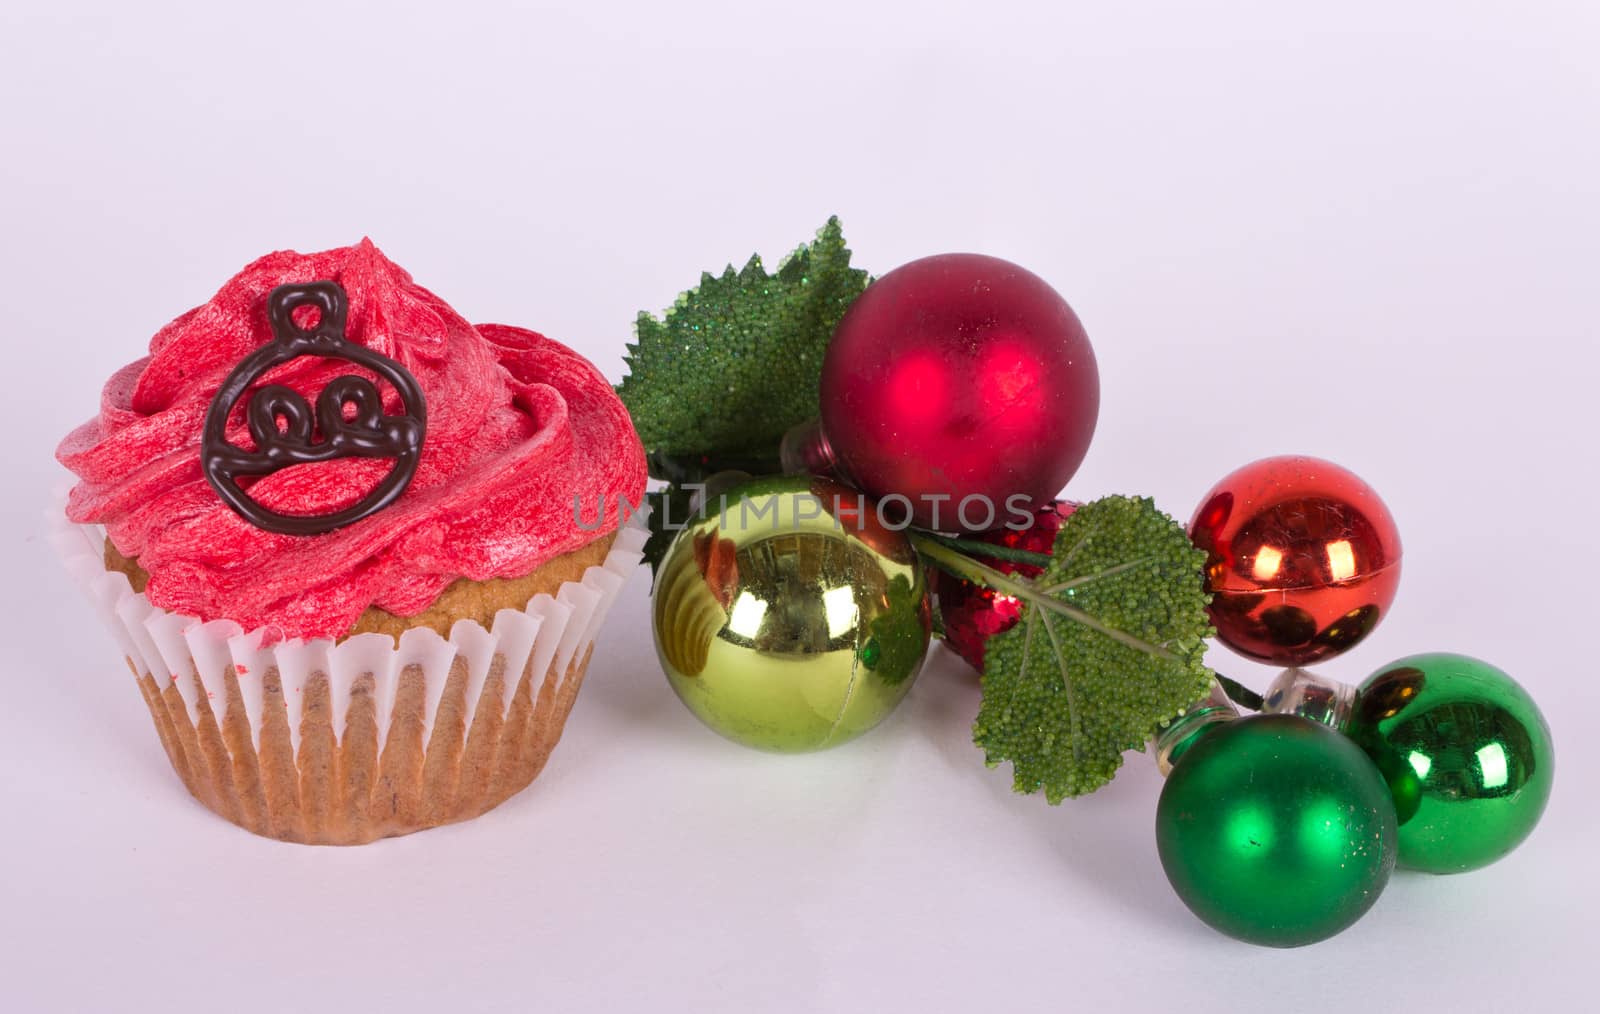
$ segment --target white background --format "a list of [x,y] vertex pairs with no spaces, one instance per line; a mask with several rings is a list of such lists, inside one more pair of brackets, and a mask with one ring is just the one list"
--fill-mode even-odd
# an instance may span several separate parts
[[[0,1006],[10,1010],[738,1010],[1549,1010],[1586,1003],[1600,901],[1595,882],[1597,581],[1595,380],[1600,260],[1600,18],[1594,3],[928,3],[656,4],[537,12],[456,1],[424,5],[7,3],[0,17],[0,268],[3,296],[3,694],[0,705]],[[1105,792],[1057,808],[1016,796],[967,741],[978,689],[959,662],[937,650],[907,703],[875,734],[823,756],[771,757],[741,750],[703,730],[672,696],[651,650],[642,572],[614,611],[563,744],[533,789],[471,824],[343,851],[254,839],[192,803],[170,770],[127,673],[37,533],[55,485],[54,441],[95,410],[100,383],[158,329],[263,251],[343,245],[366,235],[472,319],[530,325],[574,345],[616,379],[635,312],[665,306],[700,273],[760,250],[771,265],[836,211],[861,265],[878,273],[925,253],[972,249],[1015,259],[1053,281],[1085,319],[1103,370],[1100,433],[1069,494],[1144,492],[1184,519],[1207,486],[1238,464],[1272,452],[1317,453],[1351,466],[1385,495],[1404,531],[1406,572],[1396,610],[1372,638],[1326,670],[1348,681],[1413,650],[1463,650],[1508,668],[1544,703],[1561,755],[1552,806],[1531,842],[1492,869],[1448,879],[1401,873],[1364,921],[1326,944],[1280,953],[1228,941],[1193,919],[1164,884],[1151,834],[1159,777],[1140,755]],[[1260,688],[1272,675],[1217,650],[1212,661]]]

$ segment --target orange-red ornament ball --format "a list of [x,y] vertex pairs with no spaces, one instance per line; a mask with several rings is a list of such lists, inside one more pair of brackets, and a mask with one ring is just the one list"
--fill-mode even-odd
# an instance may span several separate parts
[[1278,456],[1255,461],[1227,475],[1204,497],[1188,529],[1193,542],[1207,552],[1206,577],[1213,600],[1209,611],[1220,641],[1246,657],[1274,665],[1304,666],[1336,656],[1366,638],[1390,609],[1397,590],[1401,568],[1401,542],[1392,515],[1373,489],[1355,474],[1331,462],[1306,456]]

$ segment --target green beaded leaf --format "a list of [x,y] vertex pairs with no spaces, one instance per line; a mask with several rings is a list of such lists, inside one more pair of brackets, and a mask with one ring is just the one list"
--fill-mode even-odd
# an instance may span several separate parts
[[1141,749],[1153,732],[1206,694],[1212,675],[1202,661],[1210,630],[1203,573],[1205,553],[1193,547],[1182,527],[1144,498],[1112,496],[1079,507],[1058,531],[1050,564],[1031,584],[1041,601],[1026,603],[1020,623],[986,643],[982,702],[973,735],[991,767],[1010,760],[1017,792],[1030,793],[1043,789],[1050,804],[1096,790],[1114,777],[1126,750]]
[[867,272],[852,268],[838,218],[831,218],[810,245],[799,248],[771,275],[755,255],[737,273],[730,265],[720,277],[703,273],[699,287],[683,294],[661,320],[642,311],[627,356],[629,374],[617,389],[647,450],[669,454],[722,454],[775,449],[788,428],[818,415],[820,374],[825,347],[848,306],[866,288]]

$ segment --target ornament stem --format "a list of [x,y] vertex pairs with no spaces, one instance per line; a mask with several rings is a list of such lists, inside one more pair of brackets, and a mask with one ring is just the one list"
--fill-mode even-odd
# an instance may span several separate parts
[[1217,672],[1214,677],[1228,697],[1234,703],[1251,711],[1262,711],[1265,701],[1263,696],[1240,683]]
[[956,576],[1004,593],[1082,624],[1126,646],[1167,661],[1177,661],[1178,657],[1166,649],[1106,625],[1088,613],[1039,592],[1033,582],[1019,579],[987,566],[949,547],[936,537],[911,529],[907,533],[918,554],[941,569]]
[[955,538],[928,533],[930,538],[936,539],[939,543],[968,557],[981,557],[1008,562],[1024,564],[1042,568],[1048,566],[1053,556],[1049,553],[1031,551],[1014,547],[972,540]]
[[648,474],[653,478],[677,485],[700,482],[723,471],[740,471],[755,475],[770,475],[780,471],[778,457],[767,453],[695,454],[691,453],[677,454],[656,451],[647,455]]

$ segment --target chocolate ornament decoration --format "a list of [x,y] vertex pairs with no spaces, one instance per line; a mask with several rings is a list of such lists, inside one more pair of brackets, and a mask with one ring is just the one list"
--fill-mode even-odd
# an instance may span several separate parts
[[1271,664],[1300,667],[1336,656],[1363,640],[1387,614],[1397,591],[1401,569],[1401,545],[1394,519],[1378,495],[1356,475],[1331,462],[1304,456],[1278,456],[1255,461],[1228,474],[1205,495],[1188,528],[1192,541],[1208,554],[1206,569],[1208,590],[1212,592],[1211,617],[1220,641],[1245,657]]
[[[238,515],[262,530],[300,536],[321,534],[347,526],[389,506],[403,493],[416,472],[426,431],[426,401],[416,380],[400,363],[345,338],[348,301],[344,288],[332,281],[277,286],[268,296],[268,313],[275,340],[246,357],[227,377],[208,408],[201,446],[201,466],[208,483]],[[237,481],[242,477],[259,478],[296,465],[314,464],[346,458],[395,458],[395,466],[363,499],[345,509],[327,515],[292,515],[270,510],[251,497]],[[340,376],[326,385],[318,397],[314,413],[299,393],[283,385],[267,384],[253,392],[244,415],[255,449],[247,450],[231,444],[225,435],[230,414],[249,388],[276,366],[305,355],[345,360],[373,371],[397,389],[406,413],[395,417],[384,414],[381,395],[372,381],[357,375]],[[303,328],[294,317],[304,308],[317,315],[312,325]],[[346,407],[354,407],[353,416],[346,418]]]

